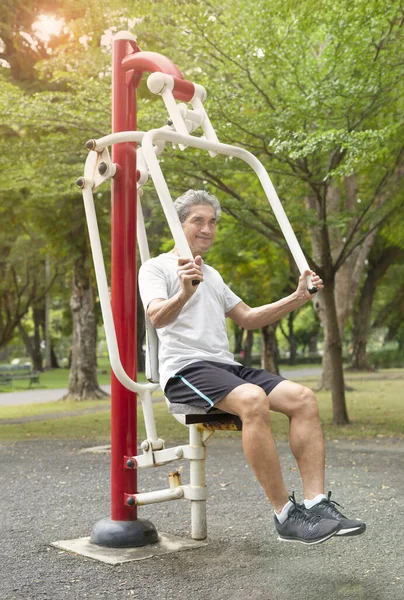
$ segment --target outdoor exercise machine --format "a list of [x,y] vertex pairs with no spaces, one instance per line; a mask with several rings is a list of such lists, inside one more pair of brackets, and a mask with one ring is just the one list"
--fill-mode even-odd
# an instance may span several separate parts
[[[163,152],[166,144],[173,144],[181,150],[195,148],[207,151],[213,157],[218,154],[240,158],[250,166],[258,177],[300,272],[310,269],[264,166],[254,155],[240,147],[220,143],[204,107],[207,92],[201,85],[185,80],[177,66],[164,56],[157,53],[141,51],[134,36],[127,32],[119,32],[113,42],[112,99],[112,133],[99,139],[89,140],[86,145],[89,151],[83,176],[76,181],[82,191],[109,354],[112,369],[111,392],[111,516],[95,524],[91,538],[94,544],[112,547],[133,547],[158,542],[158,533],[152,522],[137,518],[137,506],[184,498],[191,501],[191,534],[193,539],[204,539],[207,535],[206,515],[205,448],[204,443],[216,428],[241,428],[239,418],[216,410],[207,416],[198,409],[171,404],[170,410],[178,420],[189,427],[190,443],[166,449],[164,440],[157,435],[152,403],[152,394],[158,387],[158,345],[156,333],[146,318],[147,337],[146,374],[149,383],[139,384],[136,379],[136,238],[142,262],[150,257],[141,205],[142,188],[151,176],[181,258],[188,258],[192,256],[157,157]],[[168,111],[168,121],[164,126],[144,132],[137,131],[136,112],[136,90],[144,72],[151,73],[146,82],[150,91],[161,96]],[[111,210],[111,302],[98,228],[93,195],[94,190],[108,179],[112,179]],[[190,483],[183,486],[179,472],[170,473],[168,489],[137,493],[137,469],[162,465],[185,458],[190,461]],[[147,438],[141,444],[141,455],[137,454],[136,395],[141,399]],[[308,288],[312,293],[316,291],[308,277]],[[112,156],[107,150],[112,145]]]

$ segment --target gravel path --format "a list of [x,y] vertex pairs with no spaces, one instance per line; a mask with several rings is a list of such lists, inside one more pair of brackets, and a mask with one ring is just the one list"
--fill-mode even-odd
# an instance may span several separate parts
[[[229,437],[208,441],[208,484],[210,496],[208,503],[209,538],[207,546],[113,567],[60,551],[50,546],[53,541],[90,535],[93,523],[109,514],[109,454],[80,453],[88,445],[83,442],[34,442],[0,443],[0,522],[1,530],[0,569],[0,600],[122,600],[126,599],[149,600],[302,600],[402,600],[404,596],[404,533],[404,440],[381,439],[363,442],[329,442],[327,450],[327,485],[349,514],[366,519],[369,528],[365,535],[347,539],[336,539],[312,548],[277,542],[272,520],[272,513],[243,456],[239,439]],[[150,519],[161,531],[183,536],[189,535],[189,507],[186,500],[148,506],[141,509],[138,516]],[[279,443],[279,451],[287,484],[301,499],[301,487],[293,458],[286,443]],[[171,466],[139,472],[139,490],[165,488]]]
[[[37,403],[53,402],[62,399],[67,393],[67,388],[47,389],[41,389],[29,389],[6,393],[0,393],[0,407],[5,406],[21,405]],[[111,385],[100,386],[106,393],[110,394]]]

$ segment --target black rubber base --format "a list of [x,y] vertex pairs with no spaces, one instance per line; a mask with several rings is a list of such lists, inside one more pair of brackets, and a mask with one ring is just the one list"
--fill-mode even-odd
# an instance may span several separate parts
[[140,519],[133,521],[114,521],[109,518],[105,518],[95,524],[91,535],[90,542],[100,546],[122,548],[139,547],[157,543],[158,541],[158,532],[154,525],[148,520]]

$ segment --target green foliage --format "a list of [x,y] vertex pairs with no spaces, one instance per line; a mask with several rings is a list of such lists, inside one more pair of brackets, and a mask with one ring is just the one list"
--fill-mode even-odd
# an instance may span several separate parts
[[404,368],[404,354],[403,350],[382,349],[376,352],[372,352],[368,353],[369,364],[377,369]]
[[[297,311],[293,323],[293,332],[298,344],[298,348],[302,351],[307,351],[312,336],[320,333],[320,325],[312,303],[309,303]],[[284,336],[279,327],[277,330],[277,338],[279,346],[281,350],[286,350],[289,348]],[[282,320],[282,329],[287,332],[288,331],[287,318]],[[314,359],[311,357],[307,357],[307,362]],[[298,361],[304,360],[300,355]],[[319,334],[319,342],[321,338]]]
[[[141,48],[165,54],[178,64],[186,77],[204,85],[208,91],[207,109],[221,141],[242,144],[260,158],[269,172],[298,237],[311,261],[314,257],[311,233],[327,226],[331,239],[346,240],[342,257],[392,211],[398,211],[403,201],[400,183],[402,164],[403,65],[399,59],[403,38],[401,3],[397,0],[388,3],[375,0],[280,1],[213,0],[209,2],[148,0],[110,3],[101,10],[98,0],[32,1],[22,4],[11,0],[0,9],[1,58],[12,68],[0,66],[0,144],[8,166],[0,172],[2,232],[16,248],[32,243],[31,254],[49,254],[65,275],[58,290],[65,302],[71,261],[82,252],[86,233],[81,198],[74,181],[82,172],[86,153],[84,143],[88,137],[99,137],[110,131],[111,33],[127,28],[137,35]],[[278,227],[255,176],[240,161],[217,157],[214,161],[197,151],[172,152],[168,149],[162,157],[162,165],[174,197],[188,187],[205,187],[219,196],[225,212],[219,228],[218,240],[207,259],[221,271],[231,286],[252,305],[273,300],[294,286],[297,278]],[[172,244],[151,184],[145,191],[146,221],[154,254]],[[150,95],[143,80],[139,89],[139,129],[165,124],[166,112],[161,100]],[[50,11],[65,19],[65,29],[47,42],[40,41],[32,26],[39,14]],[[97,191],[96,201],[107,260],[109,231],[109,188],[105,185]],[[385,230],[386,237],[399,244],[402,220]],[[352,201],[346,192],[347,176],[355,177],[357,192]],[[312,324],[298,315],[296,322],[299,334]],[[339,202],[329,202],[330,189],[339,193]],[[17,55],[10,53],[14,41]]]
[[[90,7],[95,15],[96,2],[85,3],[80,0],[70,3],[65,12],[56,14],[65,18],[66,28],[58,38],[43,43],[34,32],[34,22],[45,8],[45,3],[35,2],[25,25],[29,47],[18,48],[20,63],[33,49],[36,59],[30,78],[21,79],[19,71],[13,68],[13,50],[4,42],[4,56],[11,68],[0,68],[0,141],[8,162],[0,175],[0,195],[2,210],[7,213],[9,247],[14,247],[14,251],[8,254],[6,270],[16,269],[19,280],[27,272],[32,272],[31,264],[35,258],[40,262],[46,255],[51,259],[53,272],[65,272],[64,279],[60,278],[54,291],[56,306],[62,297],[63,306],[68,307],[69,282],[73,261],[84,254],[88,255],[84,213],[81,196],[74,182],[82,170],[86,153],[84,146],[85,140],[95,134],[101,135],[109,131],[109,118],[105,119],[104,114],[109,115],[109,83],[102,83],[103,73],[109,78],[110,58],[108,52],[99,50],[100,28],[90,16]],[[97,205],[102,217],[107,215],[101,222],[101,233],[109,237],[108,185],[96,195]],[[9,13],[8,29],[16,39],[21,23],[12,23],[13,14]],[[29,251],[25,254],[18,253],[23,240]],[[38,55],[35,49],[40,47],[46,50]],[[9,280],[4,280],[5,287],[10,287]],[[54,2],[53,9],[62,4]],[[91,88],[87,82],[91,77]],[[83,37],[83,30],[89,33]]]
[[[374,304],[374,314],[373,327],[382,339],[384,343],[388,341],[398,343],[398,348],[397,352],[399,356],[395,358],[394,351],[391,357],[393,362],[391,366],[399,364],[403,354],[404,342],[404,268],[401,258],[400,262],[393,264],[378,286],[376,292]],[[380,357],[372,356],[372,361],[376,364],[382,366],[389,363],[390,352],[386,350],[386,360],[381,353]]]
[[224,214],[218,225],[217,239],[208,256],[209,263],[217,268],[231,288],[249,304],[254,305],[264,304],[276,299],[285,287],[292,284],[289,264],[287,258],[276,246],[263,242],[262,237],[256,234],[247,224],[230,217]]
[[[222,141],[242,144],[256,154],[265,164],[301,242],[307,253],[310,247],[308,231],[316,231],[325,220],[331,236],[343,239],[341,259],[334,267],[339,268],[351,249],[387,216],[393,205],[402,202],[393,181],[397,178],[397,159],[401,160],[402,118],[402,65],[396,58],[402,43],[401,8],[399,2],[385,3],[360,1],[353,4],[345,0],[320,3],[314,0],[297,5],[290,1],[259,2],[231,1],[221,2],[175,2],[176,12],[170,2],[132,2],[132,13],[143,17],[134,30],[141,46],[165,53],[179,65],[185,76],[205,85],[209,93],[207,108]],[[197,153],[186,152],[179,160],[164,159],[172,188],[202,185],[216,192],[230,213],[276,243],[283,244],[276,224],[268,222],[270,213],[254,176],[235,160],[217,159],[213,162]],[[140,107],[140,123],[159,121],[157,103],[148,101]],[[356,198],[347,198],[344,179],[353,175],[357,183]],[[328,201],[329,192],[336,189],[342,198],[337,205]]]

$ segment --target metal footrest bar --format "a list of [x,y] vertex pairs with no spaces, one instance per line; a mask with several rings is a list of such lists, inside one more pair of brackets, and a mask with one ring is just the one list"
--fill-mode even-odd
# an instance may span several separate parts
[[180,499],[184,497],[184,491],[181,487],[173,489],[168,488],[166,489],[153,491],[135,494],[124,494],[125,504],[128,506],[138,506],[169,501],[172,500],[176,500]]
[[206,501],[208,496],[207,488],[188,485],[184,485],[173,489],[169,488],[165,489],[148,492],[133,494],[125,494],[124,497],[125,504],[128,506],[139,506],[181,499],[185,499],[195,501]]

